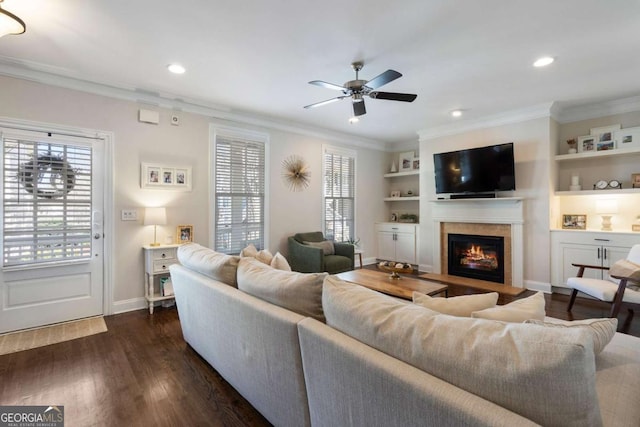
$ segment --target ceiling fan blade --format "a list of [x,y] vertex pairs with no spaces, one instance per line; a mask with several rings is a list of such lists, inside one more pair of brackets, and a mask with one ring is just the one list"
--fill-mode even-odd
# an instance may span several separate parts
[[411,102],[417,98],[416,94],[397,93],[387,92],[373,92],[369,93],[370,98],[377,99],[392,100],[396,101]]
[[389,69],[381,74],[368,81],[365,86],[366,86],[372,89],[375,89],[384,85],[392,81],[397,79],[402,76],[402,74],[394,70]]
[[309,84],[310,84],[323,87],[334,90],[345,91],[345,87],[323,81],[317,80],[313,80],[315,81],[310,81]]
[[304,106],[305,109],[318,107],[324,105],[329,104],[333,102],[341,100],[349,96],[346,95],[345,96],[341,96],[330,99],[323,101]]
[[366,114],[366,110],[364,100],[361,100],[357,102],[353,102],[353,106],[354,116],[360,116]]

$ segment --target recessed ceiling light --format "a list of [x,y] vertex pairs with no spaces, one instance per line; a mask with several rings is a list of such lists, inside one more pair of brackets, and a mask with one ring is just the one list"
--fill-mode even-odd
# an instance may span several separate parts
[[348,120],[350,124],[358,123],[359,122],[359,118],[354,116],[354,117],[349,118],[349,120]]
[[552,57],[542,57],[538,59],[533,63],[534,68],[535,67],[542,67],[547,66],[554,62],[554,58]]
[[462,116],[463,112],[462,110],[454,110],[450,113],[452,117],[458,117]]
[[176,74],[181,74],[185,73],[186,70],[182,65],[178,64],[171,64],[167,66],[167,67],[170,72]]

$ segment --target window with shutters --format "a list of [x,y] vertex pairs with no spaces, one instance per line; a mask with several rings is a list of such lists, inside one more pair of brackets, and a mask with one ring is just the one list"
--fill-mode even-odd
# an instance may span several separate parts
[[213,155],[214,176],[214,251],[230,254],[238,254],[246,245],[253,244],[259,251],[265,247],[265,163],[267,143],[267,135],[219,129],[215,131]]
[[92,152],[90,147],[23,139],[3,136],[2,140],[3,148],[3,224],[3,267],[23,266],[91,259],[91,236],[92,188],[91,184]]
[[355,151],[328,146],[323,146],[324,155],[323,162],[324,192],[324,233],[326,238],[341,242],[354,238],[355,206]]

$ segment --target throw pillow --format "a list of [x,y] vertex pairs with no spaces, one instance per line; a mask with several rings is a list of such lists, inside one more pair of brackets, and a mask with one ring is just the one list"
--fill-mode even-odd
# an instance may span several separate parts
[[178,259],[182,265],[214,279],[231,286],[236,286],[236,273],[240,257],[219,253],[195,243],[188,243],[180,246],[177,251],[177,255]]
[[309,316],[323,322],[325,321],[322,305],[322,284],[328,273],[302,273],[278,270],[266,265],[253,257],[240,258],[237,274],[238,288],[247,293],[271,303],[290,310],[305,316]]
[[616,318],[598,318],[594,319],[590,319],[571,321],[566,321],[558,319],[549,319],[546,321],[535,320],[531,319],[524,322],[539,325],[546,327],[559,328],[580,328],[586,330],[591,336],[593,340],[594,353],[597,355],[603,351],[606,346],[612,339],[616,333],[618,322]]
[[609,271],[609,275],[614,276],[621,277],[625,277],[635,282],[640,282],[640,265],[634,263],[625,259],[616,262],[610,267]]
[[403,304],[388,297],[358,286],[342,282],[331,275],[325,281],[323,289],[323,306],[328,325],[362,342],[471,393],[475,394],[517,413],[541,425],[572,426],[598,425],[602,424],[596,389],[595,358],[592,342],[587,331],[576,328],[545,328],[522,324],[500,322],[439,314],[413,304]]
[[241,257],[255,257],[258,253],[257,249],[253,244],[249,244],[248,246],[241,250],[240,254],[238,255]]
[[418,292],[413,292],[413,302],[419,305],[441,313],[461,317],[470,317],[472,312],[482,310],[496,306],[499,294],[496,292],[482,294],[466,295],[447,298],[432,297]]
[[290,265],[287,260],[280,252],[276,252],[270,264],[273,268],[284,271],[292,271]]
[[480,318],[494,320],[498,320],[506,322],[520,323],[530,319],[540,320],[544,320],[545,316],[545,301],[543,292],[539,292],[529,297],[517,300],[505,305],[494,307],[470,313],[472,318]]
[[270,265],[272,261],[273,257],[273,256],[270,251],[264,249],[260,251],[255,255],[256,259],[263,263],[267,265]]
[[332,255],[335,253],[335,249],[332,241],[325,240],[325,241],[318,242],[314,242],[304,241],[303,244],[322,249],[325,256],[328,255]]

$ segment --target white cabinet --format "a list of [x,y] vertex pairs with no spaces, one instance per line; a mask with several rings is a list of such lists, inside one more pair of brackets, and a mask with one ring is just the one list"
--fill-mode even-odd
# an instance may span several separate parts
[[385,260],[416,264],[417,262],[416,250],[417,246],[417,224],[389,223],[376,223],[376,233],[378,237],[378,254],[377,258]]
[[181,245],[173,245],[153,246],[143,245],[145,265],[145,297],[147,301],[150,314],[153,314],[154,304],[157,301],[171,301],[175,299],[173,293],[164,288],[166,282],[170,277],[169,266],[178,263],[177,256],[177,248]]
[[[575,277],[579,269],[571,264],[573,263],[609,267],[617,261],[625,258],[633,245],[640,243],[640,235],[631,233],[617,233],[552,230],[551,238],[552,242],[552,286],[566,287],[566,282],[569,277]],[[598,278],[607,278],[606,271],[591,269],[585,269],[585,277]]]

